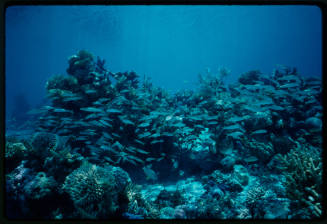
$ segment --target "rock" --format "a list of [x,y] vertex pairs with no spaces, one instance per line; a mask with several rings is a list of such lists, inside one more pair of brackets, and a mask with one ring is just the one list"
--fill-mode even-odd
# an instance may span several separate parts
[[165,207],[161,209],[160,212],[160,219],[174,219],[175,209],[171,207]]
[[306,119],[305,124],[307,128],[312,130],[319,131],[322,129],[322,120],[318,118],[314,117],[309,117],[311,118]]
[[232,156],[226,156],[225,158],[220,161],[222,162],[220,162],[223,167],[224,165],[224,168],[229,169],[231,169],[235,163],[236,161],[236,159]]
[[234,165],[234,174],[236,178],[237,178],[240,183],[240,184],[244,186],[248,184],[249,180],[249,175],[247,170],[244,166],[240,165]]

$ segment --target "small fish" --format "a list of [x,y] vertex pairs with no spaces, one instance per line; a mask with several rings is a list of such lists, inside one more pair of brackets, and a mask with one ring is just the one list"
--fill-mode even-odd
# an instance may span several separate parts
[[171,137],[174,136],[174,135],[168,132],[164,132],[160,134],[163,136]]
[[269,106],[268,108],[274,111],[282,111],[285,109],[283,107],[276,105],[271,105],[273,106]]
[[150,136],[152,138],[156,138],[161,136],[160,133],[155,133]]
[[87,140],[87,137],[84,136],[80,136],[75,139],[79,141],[83,141]]
[[144,154],[148,154],[150,153],[141,149],[136,148],[135,150],[139,153]]
[[265,134],[267,133],[267,130],[261,129],[263,130],[258,130],[251,133],[252,135],[256,135]]
[[172,160],[173,164],[173,169],[177,169],[179,165],[178,160]]
[[233,132],[226,135],[233,137],[232,138],[238,139],[240,136],[243,136],[243,133],[238,131]]
[[120,138],[120,135],[116,134],[117,133],[112,133],[113,136],[117,138]]
[[298,81],[299,79],[299,78],[293,75],[287,75],[285,76],[284,76],[280,78],[277,79],[280,81]]
[[112,140],[112,137],[106,132],[104,132],[102,133],[105,138]]
[[165,142],[164,141],[164,140],[154,140],[149,143],[153,145],[154,144]]
[[139,144],[143,145],[145,144],[141,141],[137,139],[134,139],[135,142]]
[[149,123],[142,123],[137,126],[139,127],[147,127],[151,124]]
[[105,161],[106,160],[108,162],[114,163],[114,161],[108,157],[106,156],[103,157]]
[[87,107],[85,108],[80,108],[80,110],[88,112],[92,112],[97,113],[98,112],[102,112],[103,110],[98,108],[92,107]]
[[99,120],[99,122],[103,124],[103,125],[108,127],[112,127],[112,125],[107,122],[103,120]]
[[279,87],[282,89],[285,89],[299,87],[299,84],[297,83],[288,83],[290,84],[285,84]]
[[64,102],[68,102],[75,101],[83,100],[83,98],[78,96],[74,96],[76,97],[68,97],[63,99]]
[[156,160],[156,158],[149,157],[145,159],[147,160],[145,161],[150,162]]
[[146,132],[137,136],[140,138],[144,138],[149,136],[152,134],[150,132]]
[[116,148],[120,150],[122,150],[124,148],[123,145],[121,145],[117,140],[112,146],[112,148]]
[[113,149],[109,146],[105,145],[101,145],[100,148],[104,150],[108,150],[108,151]]
[[142,164],[144,164],[144,161],[143,160],[138,158],[138,157],[131,155],[129,155],[129,159],[130,158],[133,160]]
[[86,94],[93,94],[98,92],[95,90],[89,90],[91,89],[85,91]]
[[93,113],[85,117],[85,120],[96,118],[99,116],[97,114],[93,114]]
[[122,122],[123,123],[127,125],[135,125],[134,122],[130,121],[131,120],[126,119],[122,116],[119,116],[119,117]]
[[244,161],[248,163],[252,163],[258,161],[258,158],[254,156],[251,156],[244,159]]
[[106,110],[107,113],[117,114],[121,114],[123,112],[121,110],[113,109],[114,108]]
[[90,121],[89,123],[94,125],[95,126],[104,127],[104,125],[98,121],[94,120]]
[[227,121],[232,123],[236,123],[244,120],[244,118],[242,117],[234,117],[227,120]]
[[52,111],[54,112],[59,113],[73,113],[73,111],[60,108],[56,108]]
[[241,129],[242,127],[238,124],[233,125],[227,126],[222,129],[226,130],[232,130]]

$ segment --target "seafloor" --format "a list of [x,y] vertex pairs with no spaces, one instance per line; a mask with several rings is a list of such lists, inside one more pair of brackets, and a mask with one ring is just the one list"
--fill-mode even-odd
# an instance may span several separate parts
[[223,79],[231,73],[226,69],[222,69],[216,74],[209,73],[199,76],[198,89],[177,92],[173,94],[154,86],[148,78],[138,76],[135,72],[113,73],[105,69],[105,61],[94,57],[86,51],[81,51],[69,58],[68,75],[55,75],[45,84],[49,103],[29,112],[29,119],[19,126],[7,118],[5,162],[6,178],[6,210],[8,218],[61,219],[244,219],[310,219],[322,216],[322,157],[322,81],[318,78],[301,76],[295,68],[279,66],[269,75],[256,70],[243,73],[235,84],[225,85]]

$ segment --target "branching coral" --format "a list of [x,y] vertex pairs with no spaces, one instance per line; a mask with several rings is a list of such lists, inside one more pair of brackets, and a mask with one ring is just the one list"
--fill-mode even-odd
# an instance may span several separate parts
[[284,156],[279,156],[283,163],[284,169],[284,174],[286,178],[285,184],[287,192],[289,198],[296,201],[294,208],[302,216],[306,216],[307,218],[314,217],[320,217],[322,214],[321,196],[322,190],[321,188],[322,184],[322,162],[321,153],[319,148],[314,148],[307,145],[303,145],[297,144],[297,147],[291,150],[289,153]]

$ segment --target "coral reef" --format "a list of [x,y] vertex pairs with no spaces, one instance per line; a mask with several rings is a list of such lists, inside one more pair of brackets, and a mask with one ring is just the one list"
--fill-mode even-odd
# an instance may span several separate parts
[[[135,71],[113,73],[105,68],[105,59],[95,58],[84,49],[68,59],[67,75],[56,75],[50,78],[46,84],[47,96],[51,105],[43,105],[32,113],[40,115],[33,124],[36,128],[32,135],[19,134],[19,138],[6,133],[6,182],[8,206],[7,215],[15,218],[14,209],[20,217],[51,219],[81,218],[92,219],[236,219],[283,219],[314,218],[322,216],[322,88],[320,79],[302,77],[296,70],[280,65],[271,75],[255,70],[241,74],[237,82],[228,86],[223,81],[232,73],[224,67],[216,73],[209,72],[199,75],[199,87],[194,90],[182,90],[172,94],[161,88],[153,86],[149,77],[144,77],[143,82]],[[46,201],[52,202],[46,209],[41,205]]]

